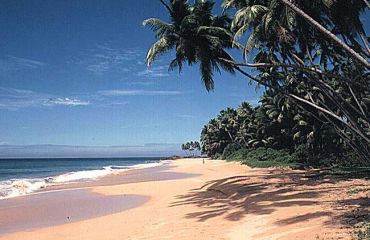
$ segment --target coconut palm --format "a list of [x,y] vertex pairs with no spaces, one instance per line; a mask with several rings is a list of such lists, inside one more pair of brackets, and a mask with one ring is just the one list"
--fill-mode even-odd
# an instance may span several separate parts
[[[370,159],[369,149],[370,141],[369,135],[370,123],[370,116],[366,113],[364,101],[370,96],[366,93],[366,86],[370,85],[370,80],[368,76],[370,51],[366,39],[366,34],[360,20],[360,13],[367,7],[363,0],[342,0],[334,1],[328,0],[298,1],[276,0],[265,1],[261,0],[224,0],[223,7],[228,8],[234,8],[236,12],[232,25],[236,38],[246,35],[248,39],[244,51],[245,55],[253,46],[255,50],[254,64],[237,64],[241,66],[256,67],[260,72],[257,79],[280,95],[286,91],[285,95],[295,100],[308,111],[317,115],[318,111],[325,114],[320,116],[321,121],[330,123],[345,140],[349,144],[354,141],[359,147],[354,151],[365,151],[362,155]],[[355,75],[356,82],[352,81]]]
[[[322,3],[329,8],[335,8],[335,6],[338,8],[349,7],[338,11],[341,15],[334,16],[332,19],[334,23],[339,28],[336,30],[342,31],[343,36],[348,37],[351,41],[355,41],[352,34],[353,32],[357,32],[364,33],[364,31],[360,20],[359,19],[359,11],[360,11],[367,7],[363,0],[354,0],[350,1],[346,0],[338,1],[340,4],[336,3],[335,5],[334,1],[327,0]],[[305,12],[298,6],[291,2],[287,0],[278,0],[287,6],[306,21],[309,23],[319,31],[327,38],[334,42],[350,55],[351,57],[370,69],[370,62],[365,58],[358,53],[347,44],[317,21]],[[347,12],[350,12],[351,15],[348,14],[342,15]],[[315,7],[320,7],[317,3]],[[354,12],[354,10],[358,12]]]
[[[149,19],[144,22],[145,26],[149,24],[156,33],[157,41],[148,52],[147,61],[149,66],[160,55],[175,49],[175,58],[171,63],[169,69],[177,68],[181,71],[183,64],[199,64],[201,76],[207,90],[214,89],[213,73],[221,68],[231,72],[237,71],[274,92],[284,96],[304,110],[318,117],[321,122],[331,124],[344,141],[353,147],[356,152],[370,159],[370,117],[367,112],[369,95],[365,88],[370,84],[368,59],[370,55],[365,33],[359,16],[366,6],[364,0],[340,0],[336,1],[326,0],[298,1],[274,0],[224,0],[224,8],[234,8],[236,13],[231,24],[227,16],[213,16],[211,12],[213,5],[211,1],[196,0],[193,5],[184,0],[171,0],[169,4],[161,1],[170,14],[170,24],[156,19]],[[244,53],[248,53],[253,48],[254,63],[236,64],[226,50],[239,45],[236,40],[244,34],[248,37]],[[241,69],[241,66],[255,67],[259,73],[256,77]],[[224,132],[225,128],[221,128],[217,131]],[[264,114],[259,110],[262,120]],[[229,29],[233,31],[234,36],[230,34]]]
[[212,90],[214,87],[213,72],[219,72],[221,68],[226,71],[232,73],[235,71],[232,65],[220,59],[225,59],[232,60],[231,56],[224,50],[232,48],[233,36],[229,30],[231,21],[226,15],[218,16],[212,15],[213,2],[208,0],[196,0],[193,5],[189,5],[186,0],[171,0],[169,4],[162,1],[161,2],[166,8],[170,16],[170,24],[155,18],[146,19],[142,24],[149,25],[156,34],[157,42],[152,45],[148,52],[146,60],[149,67],[160,55],[170,52],[169,51],[175,48],[176,54],[169,66],[169,71],[177,68],[181,72],[184,62],[190,65],[199,64],[202,80],[207,90]]
[[220,129],[226,133],[229,138],[230,143],[236,142],[235,141],[235,136],[239,126],[237,114],[237,111],[231,108],[227,108],[227,109],[221,111],[217,118],[219,125],[219,129]]

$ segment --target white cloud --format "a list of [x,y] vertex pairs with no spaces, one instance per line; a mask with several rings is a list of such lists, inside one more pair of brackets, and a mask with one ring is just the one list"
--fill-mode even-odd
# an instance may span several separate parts
[[177,117],[188,119],[192,119],[197,117],[196,116],[188,114],[179,114],[181,115],[177,115]]
[[121,102],[113,101],[114,102],[110,101],[104,101],[102,102],[94,105],[97,107],[103,108],[107,108],[118,109],[123,107],[127,105],[130,102],[125,101]]
[[8,88],[4,88],[0,87],[0,109],[15,110],[20,109],[18,108],[30,107],[41,106],[45,100],[50,96],[47,95],[38,93],[33,91],[21,89]]
[[22,89],[6,88],[0,87],[0,109],[8,110],[12,110],[14,111],[23,108],[37,107],[58,106],[86,106],[90,104],[90,102],[77,99],[78,98],[64,98],[56,97],[50,94],[41,93],[29,90]]
[[8,56],[8,57],[0,59],[0,71],[3,72],[16,71],[26,69],[34,69],[42,67],[47,64],[43,62],[31,59],[23,58],[12,56]]
[[116,89],[112,89],[114,90],[109,90],[99,91],[98,93],[104,96],[169,96],[180,95],[184,93],[179,91],[175,91],[149,90],[134,90]]
[[165,77],[169,77],[171,75],[168,72],[167,67],[165,66],[156,66],[137,73],[137,76],[139,76],[151,78]]
[[78,99],[64,98],[50,98],[43,104],[46,106],[53,106],[57,105],[70,106],[85,106],[90,105],[90,102],[88,101],[83,101]]
[[[137,48],[116,48],[111,46],[111,44],[100,44],[91,49],[86,51],[72,62],[81,66],[86,70],[97,75],[101,75],[107,73],[119,73],[123,74],[127,77],[132,77],[134,76],[142,78],[162,78],[169,77],[168,67],[163,65],[150,67],[152,68],[147,69],[144,59],[145,59],[145,51]],[[156,61],[160,64],[160,61]]]
[[122,72],[128,72],[132,70],[132,63],[137,63],[139,58],[144,58],[141,50],[135,49],[127,49],[115,48],[111,47],[106,44],[101,45],[97,45],[94,49],[92,49],[79,60],[77,60],[77,64],[82,65],[86,70],[96,74],[102,74],[109,71]]
[[41,67],[45,65],[45,63],[40,61],[29,59],[12,56],[9,56],[9,59],[16,63],[25,67],[34,68]]
[[156,85],[158,82],[152,80],[148,80],[146,81],[127,81],[126,84],[129,85],[145,86],[147,86]]

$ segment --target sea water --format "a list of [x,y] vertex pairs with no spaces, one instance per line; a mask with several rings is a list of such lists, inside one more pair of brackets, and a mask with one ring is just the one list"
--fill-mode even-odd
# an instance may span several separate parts
[[144,158],[140,158],[65,158],[13,159],[0,159],[0,199],[15,197],[25,195],[41,189],[51,185],[85,181],[94,181],[106,175],[115,174],[131,169],[152,167],[161,165],[159,157]]

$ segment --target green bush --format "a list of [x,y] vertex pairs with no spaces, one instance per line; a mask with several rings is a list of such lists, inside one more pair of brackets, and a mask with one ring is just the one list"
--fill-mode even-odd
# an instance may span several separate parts
[[232,144],[227,145],[224,150],[222,155],[222,159],[226,160],[227,159],[234,153],[241,149],[242,148],[240,144],[230,143]]
[[254,150],[252,150],[249,152],[247,157],[252,160],[257,161],[265,161],[284,162],[291,162],[291,157],[288,150],[278,150],[267,148],[258,148]]
[[317,167],[359,167],[364,165],[359,158],[352,150],[348,149],[347,151],[334,153],[330,152],[327,153],[323,152],[316,152],[312,149],[305,145],[300,145],[295,148],[292,154],[292,161],[302,164]]
[[355,239],[362,240],[369,240],[370,238],[370,222],[362,222],[364,223],[360,223],[358,227],[362,228],[361,229],[354,233],[354,235]]
[[343,154],[342,155],[342,156],[338,158],[337,163],[338,166],[345,167],[368,167],[368,165],[361,160],[357,154],[350,150]]
[[221,159],[222,157],[223,156],[219,153],[216,153],[213,157],[212,155],[212,159]]
[[361,162],[358,158],[352,151],[333,153],[316,153],[313,149],[306,145],[300,145],[296,147],[292,153],[288,150],[285,149],[279,150],[261,147],[256,149],[251,149],[241,148],[241,146],[237,144],[229,144],[224,150],[222,155],[217,153],[213,158],[216,159],[222,159],[230,161],[239,161],[251,167],[282,167],[301,168],[306,166],[321,167],[334,167],[338,168],[349,167],[355,167],[362,166]]
[[226,160],[230,160],[241,161],[242,164],[245,164],[251,167],[258,167],[262,168],[271,167],[286,167],[297,168],[298,164],[294,163],[293,159],[288,150],[278,150],[263,148],[259,148],[252,150],[244,149],[240,149],[232,153],[227,156]]
[[226,156],[228,157],[224,159],[226,160],[235,160],[240,161],[246,158],[249,151],[248,149],[243,148],[241,149],[240,149],[232,153],[228,156]]
[[299,146],[295,148],[293,153],[292,154],[292,160],[295,162],[304,164],[308,164],[312,162],[312,158],[311,160],[312,155],[310,149],[305,145],[299,145]]

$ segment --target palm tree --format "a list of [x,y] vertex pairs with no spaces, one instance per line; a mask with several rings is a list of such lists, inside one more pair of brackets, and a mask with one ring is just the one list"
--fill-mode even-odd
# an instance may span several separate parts
[[231,21],[226,15],[216,16],[212,15],[213,2],[208,0],[196,0],[193,5],[189,5],[186,0],[171,0],[169,5],[163,1],[161,2],[166,8],[170,16],[170,24],[155,18],[146,19],[142,24],[149,25],[156,34],[157,42],[152,45],[148,52],[146,60],[149,67],[160,55],[167,53],[172,49],[176,49],[176,55],[170,64],[169,71],[177,68],[181,72],[184,63],[191,65],[199,63],[202,80],[207,90],[212,90],[214,87],[213,75],[214,71],[220,72],[220,68],[231,73],[235,71],[232,65],[220,59],[225,59],[232,60],[231,56],[224,50],[233,48],[233,36],[229,30]]
[[248,54],[253,47],[254,42],[256,34],[256,31],[262,29],[255,26],[260,22],[266,21],[266,16],[268,12],[268,8],[265,5],[267,1],[256,1],[234,0],[224,0],[222,5],[224,9],[234,8],[238,9],[235,14],[231,25],[231,29],[234,33],[234,43],[238,42],[239,38],[243,36],[247,31],[251,31],[244,47],[244,58],[246,58]]
[[204,126],[201,132],[201,139],[200,137],[201,143],[200,141],[202,152],[203,152],[212,157],[216,155],[217,154],[222,154],[225,147],[230,143],[231,143],[229,135],[222,129],[220,127],[221,125],[218,118],[213,118]]
[[[246,55],[253,46],[258,51],[254,59],[254,63],[236,64],[236,66],[256,67],[261,73],[257,78],[251,78],[272,89],[278,94],[283,94],[296,101],[308,111],[319,116],[321,122],[330,122],[347,143],[358,142],[359,147],[355,151],[364,151],[362,155],[370,159],[369,145],[370,147],[370,139],[367,134],[370,127],[370,116],[366,113],[363,101],[370,96],[365,90],[370,83],[368,76],[370,51],[366,41],[363,36],[366,35],[361,22],[359,16],[366,6],[364,1],[358,0],[318,1],[320,0],[294,2],[285,0],[260,1],[256,0],[224,0],[223,7],[228,8],[236,8],[236,13],[234,17],[233,24],[236,39],[245,33],[248,37],[244,52]],[[358,39],[362,39],[362,46]],[[352,81],[355,75],[356,82]]]
[[[291,2],[287,0],[278,0],[280,1],[284,4],[290,8],[296,13],[299,15],[325,35],[326,37],[330,39],[343,49],[351,56],[369,69],[370,69],[370,62],[358,53],[344,42],[338,37],[318,22],[303,11],[297,6]],[[359,7],[360,5],[362,9],[366,6],[364,1],[353,1],[353,3],[349,5],[351,7],[344,10],[347,11],[357,4]],[[342,21],[346,18],[341,17]],[[328,4],[332,5],[334,4],[330,3]],[[348,23],[354,23],[352,22],[354,21],[350,22]],[[325,1],[328,2],[332,2],[330,1]]]
[[236,142],[235,141],[236,133],[239,126],[237,115],[237,111],[231,108],[227,108],[227,109],[221,111],[217,118],[219,125],[219,129],[220,129],[226,133],[229,138],[230,143]]
[[[358,41],[364,33],[359,15],[366,5],[362,0],[349,0],[354,7],[345,11],[339,6],[348,4],[348,0],[329,1],[318,0],[297,2],[294,6],[288,5],[289,1],[279,0],[224,0],[224,8],[235,8],[237,12],[232,23],[226,15],[213,16],[211,12],[214,3],[207,0],[197,0],[192,5],[183,0],[171,0],[169,4],[161,1],[170,14],[170,24],[157,19],[147,19],[143,25],[150,25],[155,32],[158,40],[150,49],[147,56],[148,66],[160,55],[175,49],[176,55],[170,65],[169,70],[177,68],[181,71],[184,63],[191,65],[199,63],[201,76],[207,90],[214,89],[213,74],[222,68],[229,72],[237,71],[278,94],[282,94],[298,104],[302,108],[320,117],[320,121],[330,123],[341,137],[358,152],[370,159],[370,139],[367,134],[370,130],[370,117],[364,109],[368,108],[367,100],[370,96],[365,90],[369,83],[368,66],[363,59],[367,50]],[[256,51],[253,64],[236,64],[226,50],[239,45],[236,41],[243,33],[250,34],[244,52],[247,53],[252,46]],[[257,76],[253,76],[240,68],[241,66],[254,67],[261,73]],[[359,48],[360,58],[350,50]],[[336,38],[334,38],[321,28],[329,29]],[[346,24],[340,24],[341,18],[345,19]],[[234,31],[234,37],[229,31]]]

